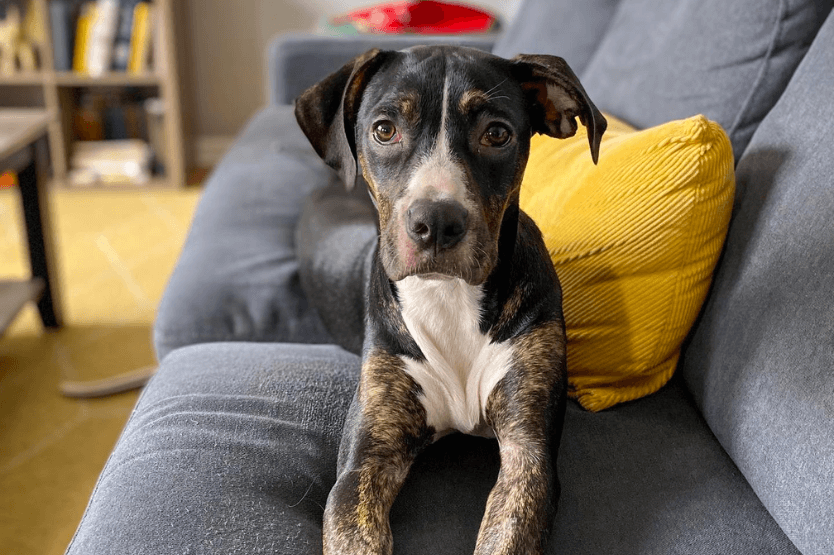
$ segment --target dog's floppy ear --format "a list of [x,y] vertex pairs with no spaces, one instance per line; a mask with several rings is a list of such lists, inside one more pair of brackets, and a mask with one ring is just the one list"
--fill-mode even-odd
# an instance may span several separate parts
[[337,171],[349,190],[354,186],[357,170],[355,130],[356,119],[362,95],[372,76],[393,53],[374,49],[353,59],[337,71],[304,92],[295,101],[295,116],[301,128],[316,151],[326,163]]
[[520,55],[512,59],[515,75],[527,93],[531,103],[531,118],[534,132],[542,133],[558,138],[565,138],[573,136],[578,128],[574,118],[578,117],[586,128],[593,162],[597,164],[601,138],[607,126],[607,121],[590,99],[575,75],[564,59],[555,56],[543,55]]

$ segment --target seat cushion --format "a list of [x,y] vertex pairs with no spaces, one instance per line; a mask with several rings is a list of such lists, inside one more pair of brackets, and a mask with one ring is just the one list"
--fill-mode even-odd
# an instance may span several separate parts
[[219,343],[192,346],[175,351],[162,360],[159,370],[142,395],[98,481],[84,517],[68,551],[68,555],[100,555],[120,553],[139,555],[186,553],[201,554],[256,553],[321,554],[321,505],[334,481],[339,433],[356,383],[357,359],[336,347]]
[[[320,554],[322,509],[334,480],[340,429],[358,380],[359,358],[333,346],[219,343],[185,347],[169,354],[145,390],[99,480],[68,554],[249,553]],[[548,553],[597,554],[601,553],[779,555],[797,553],[713,437],[680,384],[675,380],[655,395],[593,415],[570,403],[559,462],[563,493]],[[391,512],[397,554],[471,554],[488,492],[496,479],[499,461],[496,441],[452,434],[432,446],[419,457]]]
[[757,126],[778,99],[832,5],[831,0],[684,0],[671,2],[660,0],[622,0],[605,36],[581,78],[585,88],[597,106],[642,129],[664,122],[701,114],[719,123],[729,133],[737,161]]
[[729,229],[724,255],[716,273],[713,289],[690,345],[686,348],[682,370],[710,426],[772,514],[804,554],[834,554],[834,344],[831,339],[834,326],[834,201],[832,145],[834,141],[834,109],[830,100],[834,84],[834,16],[830,16],[781,99],[756,132],[737,169],[738,192],[735,213]]
[[175,348],[199,342],[240,340],[255,341],[324,342],[331,341],[318,316],[303,294],[298,277],[294,238],[296,224],[305,198],[311,191],[339,178],[317,156],[296,123],[292,106],[270,106],[253,118],[209,178],[195,214],[183,251],[161,301],[154,329],[154,341],[159,359]]
[[543,136],[534,137],[520,195],[520,206],[538,224],[562,285],[566,329],[569,393],[587,409],[596,411],[655,392],[670,379],[676,367],[681,346],[701,308],[722,247],[731,211],[734,188],[733,159],[730,143],[721,127],[700,115],[637,131],[612,118],[602,141],[598,166],[592,163],[584,127],[572,138],[559,140]]

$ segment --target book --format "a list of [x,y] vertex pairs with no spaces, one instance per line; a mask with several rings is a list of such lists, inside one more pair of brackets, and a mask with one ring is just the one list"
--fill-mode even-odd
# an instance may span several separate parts
[[125,108],[126,106],[122,99],[115,95],[108,95],[104,107],[102,116],[103,120],[104,135],[105,139],[114,139],[119,140],[128,139],[129,135]]
[[154,6],[149,2],[142,1],[136,4],[133,16],[133,22],[130,47],[130,53],[127,70],[131,73],[142,73],[148,71],[154,17],[155,13]]
[[161,174],[165,174],[165,163],[167,152],[167,140],[164,128],[164,118],[166,110],[165,103],[161,98],[154,97],[146,99],[144,103],[144,108],[147,124],[147,134],[153,155],[153,172]]
[[121,0],[119,10],[119,21],[114,43],[112,69],[115,71],[127,71],[128,62],[130,57],[130,47],[133,24],[133,16],[136,5],[140,0]]
[[110,69],[112,59],[114,42],[119,12],[119,0],[98,0],[96,6],[97,16],[91,26],[88,40],[86,56],[86,68],[89,75],[100,76]]
[[147,94],[140,89],[118,89],[104,88],[102,89],[83,89],[78,96],[77,103],[73,109],[73,135],[75,139],[84,141],[122,139],[148,139],[147,125],[150,120],[145,109]]
[[97,6],[95,2],[89,1],[82,4],[76,25],[75,41],[73,53],[73,70],[80,73],[87,73],[87,53],[91,29],[97,17]]
[[77,105],[72,112],[73,122],[73,135],[78,139],[83,141],[98,140],[102,140],[105,138],[104,131],[104,115],[103,115],[105,103],[103,95],[87,90],[83,90],[79,96]]
[[75,18],[77,14],[77,3],[73,0],[51,0],[49,4],[52,35],[54,68],[57,71],[71,71],[73,66],[73,47],[75,35]]
[[43,49],[46,43],[46,32],[44,26],[46,18],[43,12],[45,5],[35,0],[28,0],[26,4],[26,11],[22,22],[21,33],[18,44],[18,58],[21,70],[31,72],[37,71],[43,58]]
[[17,46],[21,30],[21,20],[19,8],[16,4],[9,4],[5,3],[2,5],[3,11],[0,18],[0,74],[9,76],[15,74],[17,70]]

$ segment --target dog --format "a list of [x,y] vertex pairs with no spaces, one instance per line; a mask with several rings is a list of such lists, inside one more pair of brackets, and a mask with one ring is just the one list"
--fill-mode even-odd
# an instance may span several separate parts
[[300,95],[295,104],[296,119],[318,155],[339,174],[349,190],[359,180],[366,188],[377,210],[379,237],[368,286],[362,364],[358,387],[345,423],[338,456],[337,479],[327,499],[323,522],[324,554],[390,554],[394,548],[388,513],[416,455],[428,445],[452,431],[498,438],[501,469],[489,497],[477,539],[475,554],[543,554],[560,493],[556,464],[566,407],[566,341],[559,282],[537,225],[519,209],[519,192],[533,133],[563,138],[575,135],[578,120],[586,127],[592,160],[597,163],[601,138],[608,124],[565,61],[556,56],[522,55],[510,60],[465,47],[421,46],[399,51],[372,50],[358,57]]

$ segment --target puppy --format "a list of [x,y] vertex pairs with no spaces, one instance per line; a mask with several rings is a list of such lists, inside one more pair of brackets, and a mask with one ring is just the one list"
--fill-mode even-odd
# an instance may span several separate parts
[[591,155],[595,164],[606,122],[564,60],[554,56],[524,55],[508,60],[467,47],[430,46],[398,51],[368,51],[302,94],[294,107],[300,127],[324,161],[339,172],[348,189],[363,180],[378,212],[379,235],[368,291],[361,377],[343,432],[336,479],[324,512],[323,536],[324,554],[390,554],[394,545],[387,515],[415,457],[429,444],[452,431],[498,438],[502,468],[485,508],[475,554],[540,554],[544,549],[560,492],[556,464],[566,403],[566,343],[559,282],[538,228],[519,208],[519,191],[534,132],[561,138],[575,135],[578,119],[587,129]]

